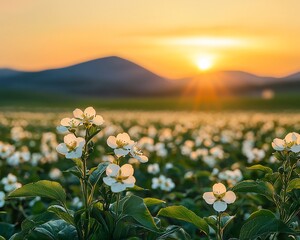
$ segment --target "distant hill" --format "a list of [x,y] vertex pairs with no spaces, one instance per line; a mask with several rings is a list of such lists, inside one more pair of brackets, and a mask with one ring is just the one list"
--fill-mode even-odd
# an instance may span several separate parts
[[0,69],[0,80],[1,88],[19,92],[34,92],[51,94],[70,95],[89,97],[109,97],[172,96],[182,95],[183,93],[192,94],[199,94],[199,88],[201,93],[205,94],[209,88],[215,88],[218,94],[247,94],[255,92],[258,93],[266,88],[278,91],[284,90],[285,91],[293,90],[300,91],[298,82],[300,82],[300,73],[283,78],[263,77],[240,71],[224,71],[203,73],[189,78],[178,80],[173,80],[167,79],[156,74],[135,63],[119,57],[113,56],[93,60],[66,67],[35,72],[23,72],[10,69]]
[[21,73],[22,73],[22,72],[15,70],[6,68],[2,68],[2,70],[0,67],[0,78],[9,77],[15,76]]

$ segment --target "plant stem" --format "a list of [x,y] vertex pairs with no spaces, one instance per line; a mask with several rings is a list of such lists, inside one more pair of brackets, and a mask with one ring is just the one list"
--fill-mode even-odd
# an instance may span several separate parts
[[223,238],[222,234],[221,221],[221,213],[219,212],[217,212],[217,238],[218,240],[222,240]]

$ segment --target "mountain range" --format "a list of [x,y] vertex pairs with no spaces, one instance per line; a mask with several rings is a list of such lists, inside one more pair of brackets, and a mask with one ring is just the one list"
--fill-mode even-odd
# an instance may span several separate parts
[[85,97],[132,97],[175,96],[185,94],[191,95],[200,93],[204,94],[213,88],[219,94],[258,94],[265,89],[270,89],[276,92],[300,92],[300,72],[281,78],[258,76],[250,73],[239,71],[223,71],[202,73],[195,76],[175,80],[162,77],[135,63],[119,57],[113,56],[96,59],[61,68],[31,72],[19,71],[11,69],[0,69],[0,82],[2,90],[34,92],[56,94],[73,95]]

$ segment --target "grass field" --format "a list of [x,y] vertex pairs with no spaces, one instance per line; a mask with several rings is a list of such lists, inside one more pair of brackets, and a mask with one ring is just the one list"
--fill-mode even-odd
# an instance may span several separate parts
[[52,111],[54,109],[58,109],[66,110],[75,106],[82,107],[90,105],[94,106],[99,109],[116,110],[145,110],[149,111],[154,110],[185,110],[190,111],[207,110],[211,111],[230,110],[246,110],[265,111],[269,112],[276,111],[300,111],[300,94],[286,94],[276,95],[275,98],[268,100],[255,96],[241,97],[222,97],[215,99],[209,99],[198,97],[189,97],[143,98],[132,98],[118,99],[116,98],[112,99],[106,98],[102,99],[75,97],[58,95],[34,93],[15,92],[3,91],[0,90],[0,106],[1,110],[8,109],[18,110],[16,109],[44,110],[48,108]]

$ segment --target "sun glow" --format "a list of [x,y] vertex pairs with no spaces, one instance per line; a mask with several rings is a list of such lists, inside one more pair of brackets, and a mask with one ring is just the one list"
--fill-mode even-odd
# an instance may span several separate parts
[[213,64],[212,59],[208,57],[202,57],[198,58],[196,63],[198,67],[201,71],[206,71],[212,68]]

